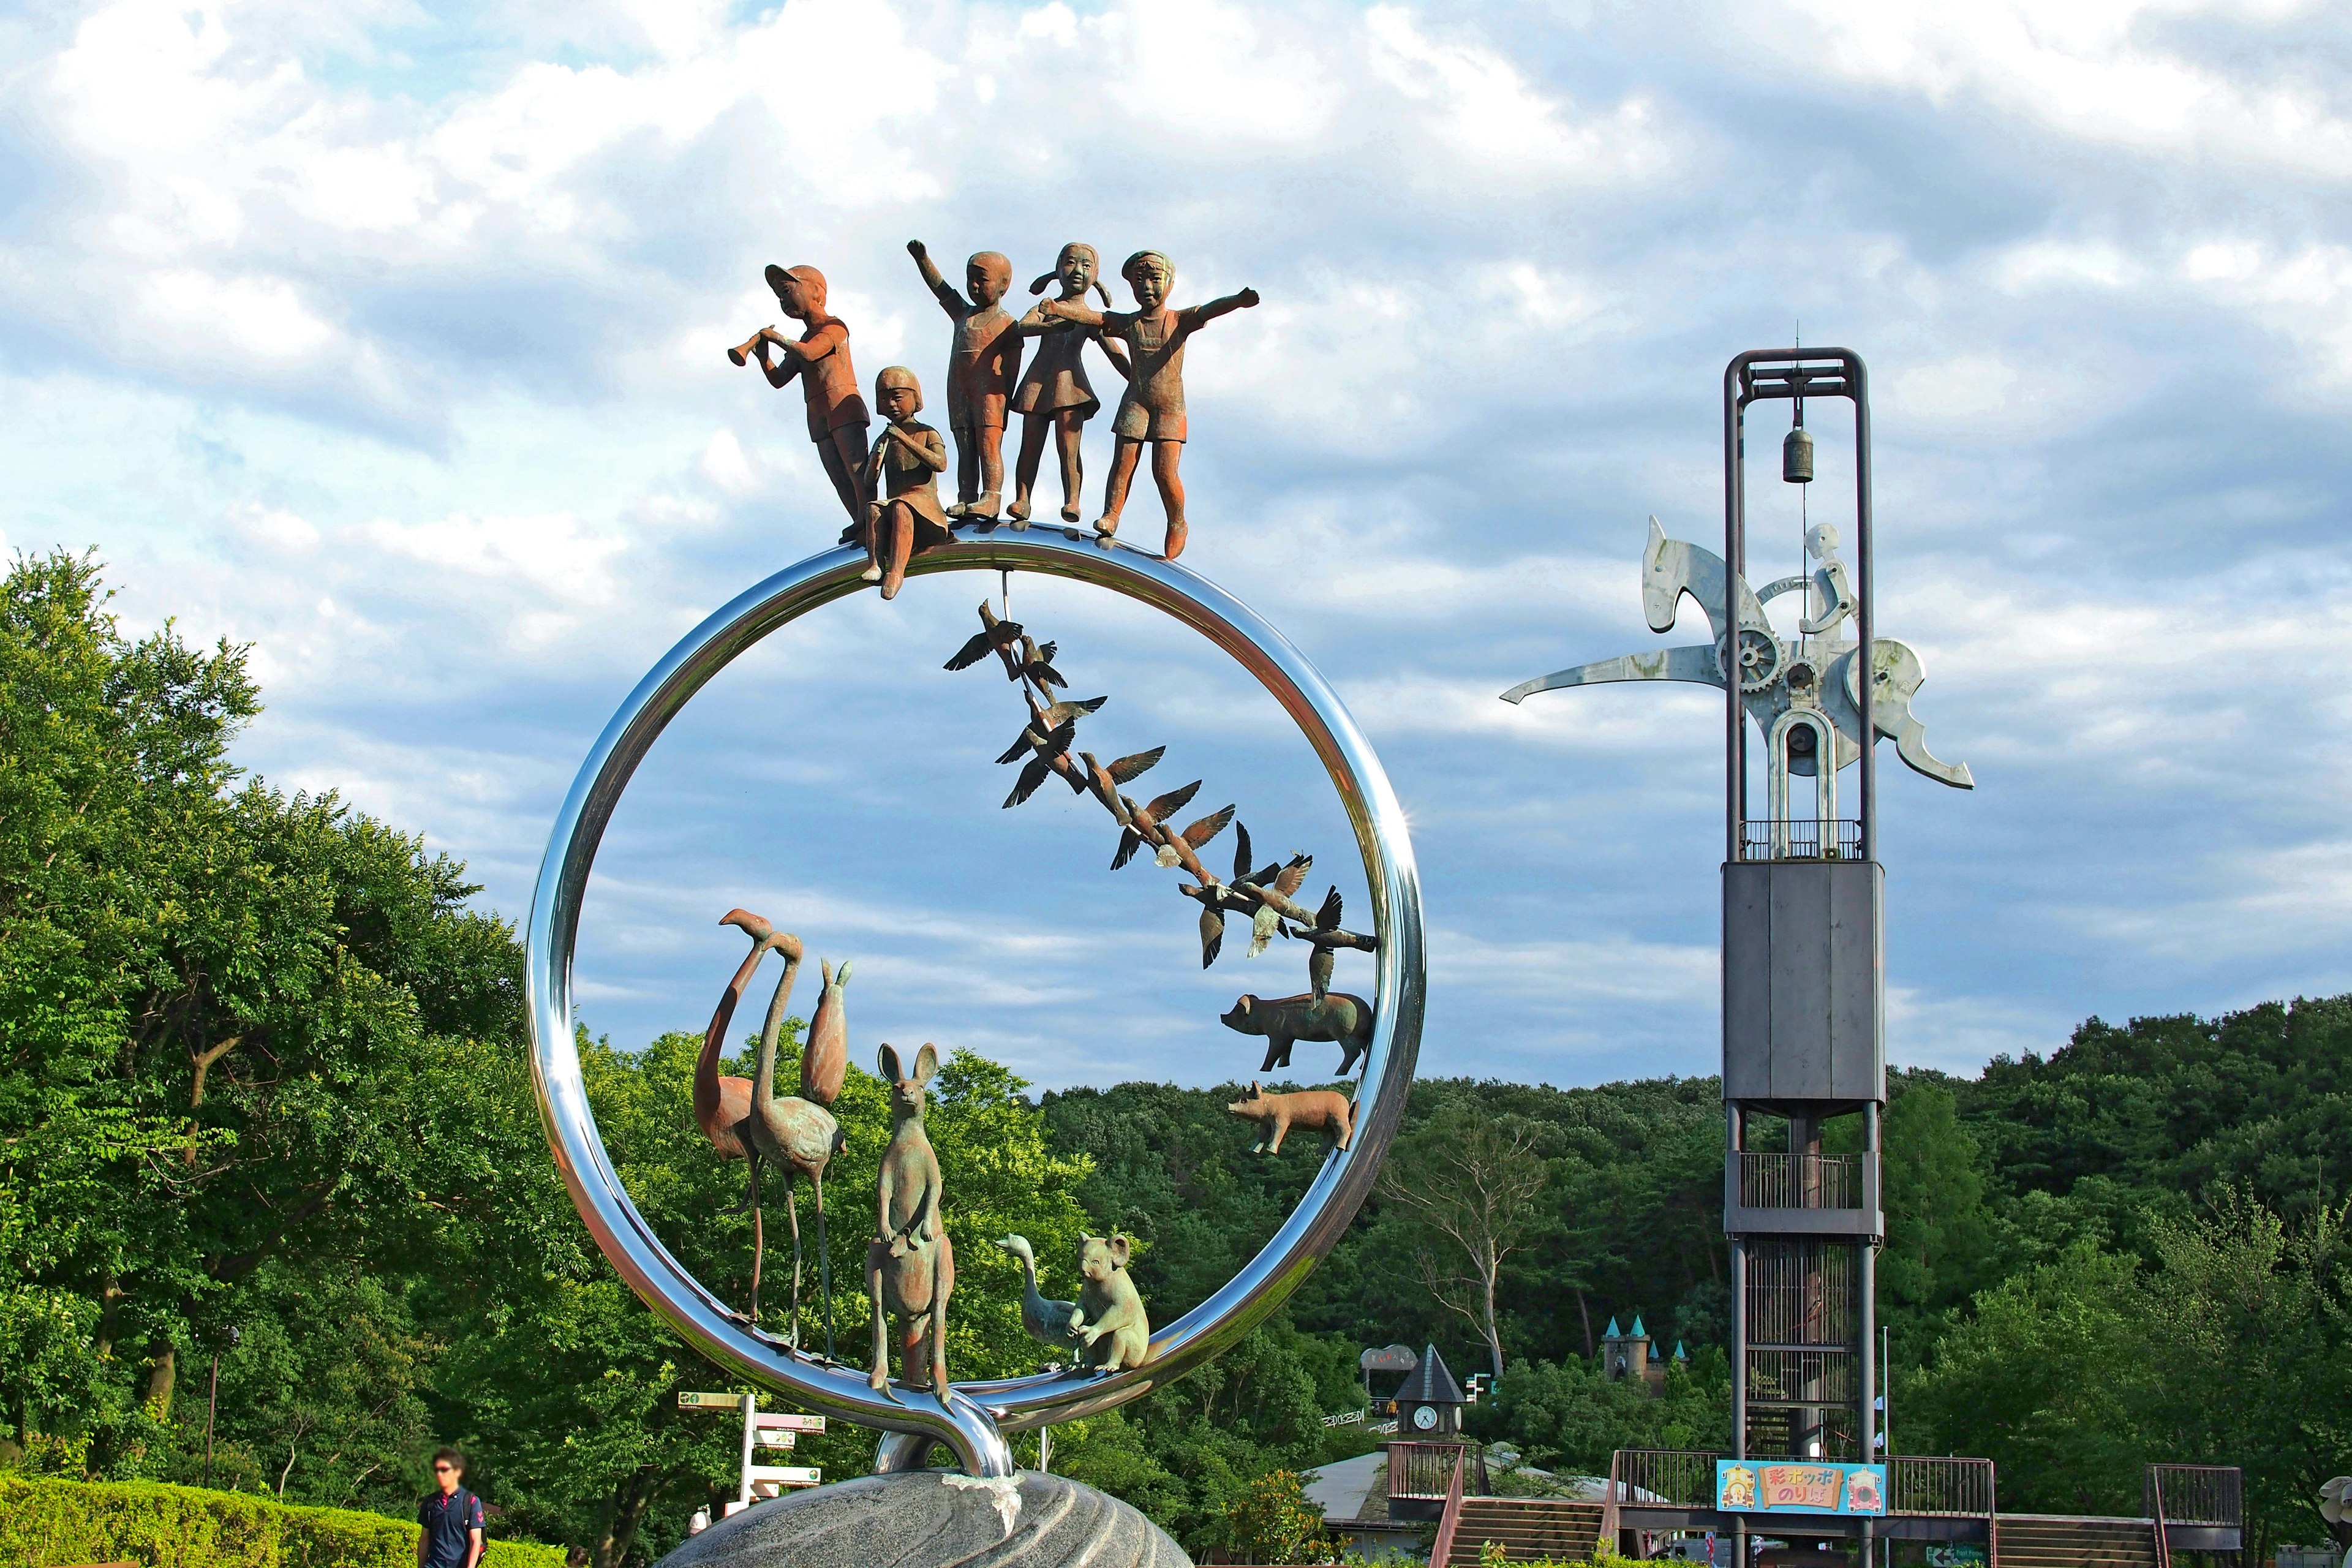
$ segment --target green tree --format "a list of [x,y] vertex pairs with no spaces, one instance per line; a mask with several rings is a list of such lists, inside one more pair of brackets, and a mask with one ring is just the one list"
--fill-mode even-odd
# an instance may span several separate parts
[[1290,1564],[1322,1561],[1328,1552],[1322,1531],[1322,1511],[1306,1499],[1302,1477],[1290,1469],[1274,1469],[1254,1479],[1226,1509],[1230,1539],[1245,1562]]

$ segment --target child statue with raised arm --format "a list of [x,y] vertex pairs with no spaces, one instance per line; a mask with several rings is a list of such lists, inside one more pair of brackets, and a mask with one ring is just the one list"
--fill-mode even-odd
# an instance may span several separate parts
[[1162,555],[1172,562],[1183,551],[1187,531],[1179,465],[1187,426],[1182,378],[1184,350],[1191,334],[1218,316],[1259,304],[1259,295],[1250,288],[1197,307],[1175,310],[1166,304],[1174,279],[1173,266],[1162,253],[1146,250],[1129,257],[1120,269],[1137,299],[1136,311],[1097,313],[1078,300],[1047,300],[1038,308],[1045,316],[1099,328],[1105,339],[1123,342],[1134,358],[1129,383],[1115,417],[1116,451],[1107,486],[1103,515],[1093,527],[1105,540],[1114,536],[1144,445],[1151,447],[1152,471],[1168,520]]
[[841,538],[847,543],[862,532],[866,511],[858,482],[870,418],[851,359],[846,325],[826,312],[827,283],[818,268],[803,265],[788,269],[771,264],[764,274],[785,316],[802,322],[805,329],[799,341],[789,340],[767,327],[729,355],[739,365],[752,353],[772,386],[781,390],[797,376],[803,383],[810,436],[852,521]]
[[1002,447],[1011,399],[1020,377],[1021,342],[1016,319],[1000,306],[1012,280],[1011,262],[993,250],[975,253],[966,262],[967,299],[943,279],[920,239],[907,244],[924,280],[956,327],[948,381],[949,419],[957,449],[958,504],[948,509],[948,515],[992,522],[999,515],[1003,485]]

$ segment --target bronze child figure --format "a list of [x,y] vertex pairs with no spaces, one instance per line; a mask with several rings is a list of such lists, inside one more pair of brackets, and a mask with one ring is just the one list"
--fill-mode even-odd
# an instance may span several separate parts
[[1260,297],[1251,289],[1180,311],[1166,304],[1174,279],[1173,266],[1162,253],[1146,250],[1129,257],[1121,268],[1139,307],[1133,312],[1097,313],[1076,300],[1045,300],[1039,308],[1045,316],[1102,329],[1105,338],[1123,342],[1134,358],[1129,384],[1115,418],[1116,451],[1096,532],[1106,540],[1115,535],[1143,447],[1151,447],[1152,472],[1168,519],[1163,557],[1174,561],[1185,546],[1187,530],[1179,464],[1188,429],[1181,373],[1188,337],[1209,321],[1235,310],[1257,306]]
[[1013,280],[1010,260],[992,250],[973,254],[966,264],[968,300],[944,280],[919,239],[907,243],[924,281],[955,325],[949,384],[949,416],[958,454],[958,501],[948,515],[993,521],[999,514],[1003,484],[1002,447],[1009,405],[1020,375],[1022,342],[1016,319],[1000,306]]
[[890,366],[877,375],[875,399],[887,421],[866,464],[860,481],[870,565],[863,574],[865,581],[880,581],[883,599],[895,599],[915,551],[950,539],[950,525],[937,495],[935,477],[947,467],[946,447],[935,429],[914,419],[923,404],[916,374],[904,366]]
[[823,273],[806,265],[788,269],[771,264],[764,273],[783,313],[805,326],[802,338],[793,342],[765,327],[748,342],[730,351],[730,358],[740,365],[754,355],[772,385],[781,390],[797,375],[803,383],[810,436],[852,521],[842,536],[844,543],[856,538],[866,516],[856,480],[870,419],[853,366],[845,323],[825,312],[827,288]]
[[881,1159],[877,1184],[877,1235],[868,1248],[867,1277],[873,1309],[874,1346],[868,1386],[878,1392],[887,1384],[887,1319],[893,1315],[905,1321],[901,1342],[902,1373],[908,1384],[922,1387],[923,1349],[928,1342],[929,1386],[944,1399],[948,1384],[945,1348],[946,1310],[954,1282],[953,1251],[940,1213],[941,1179],[939,1163],[923,1127],[924,1088],[939,1067],[936,1047],[927,1043],[917,1055],[911,1075],[903,1072],[897,1050],[886,1044],[878,1049],[878,1071],[888,1086],[894,1131]]
[[[1083,364],[1084,345],[1093,342],[1125,379],[1130,368],[1121,349],[1103,339],[1099,329],[1046,318],[1041,303],[1017,324],[1023,335],[1038,338],[1038,344],[1016,392],[1013,407],[1024,420],[1015,473],[1015,495],[1007,511],[1016,530],[1025,529],[1032,511],[1032,493],[1049,428],[1055,437],[1064,499],[1060,515],[1066,523],[1078,521],[1083,479],[1081,439],[1083,426],[1100,407]],[[1083,300],[1090,284],[1108,306],[1111,297],[1098,276],[1099,259],[1094,246],[1072,241],[1062,247],[1055,271],[1039,277],[1029,288],[1034,295],[1058,280],[1061,300]]]

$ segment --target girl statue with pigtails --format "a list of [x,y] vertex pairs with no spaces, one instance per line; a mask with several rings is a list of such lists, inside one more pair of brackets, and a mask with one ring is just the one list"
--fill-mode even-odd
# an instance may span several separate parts
[[1105,540],[1114,536],[1143,447],[1150,446],[1152,472],[1167,516],[1164,557],[1173,561],[1184,548],[1187,531],[1179,465],[1187,427],[1182,376],[1184,350],[1192,333],[1217,317],[1260,303],[1258,294],[1249,288],[1198,307],[1175,310],[1166,303],[1175,277],[1172,265],[1162,253],[1146,250],[1128,258],[1120,271],[1136,297],[1136,311],[1097,313],[1076,299],[1047,300],[1037,308],[1045,317],[1099,329],[1105,340],[1123,342],[1133,359],[1128,387],[1115,416],[1116,451],[1107,486],[1103,513],[1093,528]]
[[[1015,495],[1007,510],[1015,530],[1024,529],[1032,513],[1032,494],[1049,428],[1055,441],[1064,500],[1060,514],[1066,522],[1078,521],[1083,479],[1081,439],[1083,426],[1101,406],[1086,373],[1082,356],[1086,343],[1094,342],[1125,379],[1130,369],[1120,347],[1104,339],[1099,329],[1046,318],[1042,302],[1018,322],[1021,334],[1040,340],[1014,395],[1013,407],[1024,420],[1015,474]],[[1099,256],[1093,246],[1072,241],[1062,247],[1055,270],[1037,278],[1029,288],[1033,296],[1059,281],[1061,300],[1082,300],[1091,284],[1108,307],[1112,300],[1098,276]]]

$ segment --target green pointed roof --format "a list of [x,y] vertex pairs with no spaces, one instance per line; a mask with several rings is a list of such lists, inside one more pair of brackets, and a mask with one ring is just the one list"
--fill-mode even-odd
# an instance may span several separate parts
[[1612,1341],[1623,1337],[1621,1333],[1617,1320],[1612,1316],[1610,1320],[1603,1336],[1604,1341]]
[[1677,1341],[1674,1352],[1674,1359],[1678,1362],[1688,1360],[1683,1342]]
[[1634,1319],[1631,1337],[1636,1339],[1645,1339],[1647,1335],[1641,1318],[1638,1312]]

